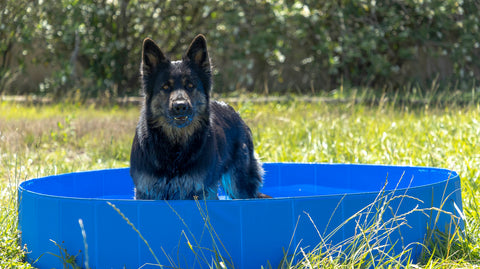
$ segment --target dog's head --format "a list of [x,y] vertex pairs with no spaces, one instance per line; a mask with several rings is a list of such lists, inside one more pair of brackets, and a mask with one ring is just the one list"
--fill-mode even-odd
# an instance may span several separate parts
[[198,35],[192,42],[183,57],[181,61],[170,61],[162,52],[155,42],[148,38],[144,40],[143,45],[141,69],[141,77],[143,84],[143,88],[147,113],[147,120],[155,125],[163,128],[173,136],[177,135],[180,130],[190,132],[194,131],[200,120],[204,120],[208,115],[209,93],[211,89],[211,68],[207,50],[206,41],[204,35]]

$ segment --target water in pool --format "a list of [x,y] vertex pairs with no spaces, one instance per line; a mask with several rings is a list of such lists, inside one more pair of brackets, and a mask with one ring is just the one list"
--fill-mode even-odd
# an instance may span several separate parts
[[[345,188],[337,188],[322,186],[306,184],[297,184],[299,185],[294,185],[274,187],[269,187],[263,188],[262,192],[271,196],[275,198],[290,197],[298,197],[311,196],[322,195],[339,194],[352,193],[353,190]],[[97,198],[103,199],[128,199],[126,200],[134,199],[133,192],[128,194],[124,194],[104,195]],[[220,200],[231,200],[220,187],[218,195]]]

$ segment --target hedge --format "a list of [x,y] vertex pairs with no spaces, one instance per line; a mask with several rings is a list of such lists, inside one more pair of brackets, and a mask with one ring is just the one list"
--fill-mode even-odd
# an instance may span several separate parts
[[[479,2],[475,0],[456,1],[450,0],[335,0],[276,1],[272,0],[237,1],[231,0],[169,0],[146,1],[134,0],[67,0],[55,1],[5,0],[0,3],[0,93],[9,94],[30,93],[55,96],[114,96],[137,95],[139,86],[138,76],[142,39],[150,36],[173,58],[179,58],[195,35],[202,33],[207,36],[212,62],[215,67],[214,80],[216,93],[241,89],[260,92],[281,92],[292,91],[306,93],[328,90],[343,84],[359,87],[390,87],[400,89],[405,85],[426,84],[439,80],[445,84],[469,90],[480,77],[480,56]],[[46,73],[38,82],[25,83],[39,67]]]

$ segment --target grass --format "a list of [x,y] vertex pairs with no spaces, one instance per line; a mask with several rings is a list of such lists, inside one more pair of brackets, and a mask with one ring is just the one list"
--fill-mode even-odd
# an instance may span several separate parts
[[[456,170],[462,179],[463,204],[467,220],[465,236],[444,239],[444,244],[436,245],[421,264],[406,266],[410,268],[480,268],[480,211],[478,199],[480,194],[480,107],[474,91],[465,95],[446,94],[433,91],[429,93],[408,92],[400,98],[398,94],[391,93],[377,94],[370,91],[362,92],[340,90],[331,94],[333,102],[312,102],[300,101],[295,97],[282,101],[259,103],[244,101],[231,104],[236,108],[252,129],[257,152],[263,162],[321,162],[435,166]],[[138,106],[85,106],[73,104],[34,105],[0,102],[0,268],[30,268],[29,264],[23,262],[23,248],[17,244],[19,235],[16,230],[16,186],[23,180],[34,177],[75,171],[128,166],[130,147],[139,111]],[[311,253],[296,252],[304,258],[300,263],[289,265],[293,268],[365,268],[365,257],[351,255],[341,260],[320,249]],[[387,262],[381,267],[396,266]],[[441,100],[434,96],[445,96]]]

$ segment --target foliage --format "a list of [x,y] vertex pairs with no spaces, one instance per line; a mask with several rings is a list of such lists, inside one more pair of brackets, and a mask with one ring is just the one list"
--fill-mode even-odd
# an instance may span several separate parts
[[[304,81],[309,81],[338,85],[340,78],[355,85],[374,85],[395,84],[402,85],[412,81],[411,78],[422,79],[419,75],[431,79],[438,74],[429,74],[427,69],[432,67],[422,61],[438,61],[446,58],[435,71],[440,72],[443,67],[449,69],[448,78],[455,79],[479,78],[478,65],[472,62],[474,55],[480,55],[478,39],[480,35],[478,27],[479,20],[476,15],[479,7],[474,1],[445,1],[441,0],[423,1],[412,0],[406,1],[372,1],[368,0],[358,1],[341,0],[343,1],[308,1],[304,4],[296,2],[291,6],[277,5],[277,12],[289,20],[287,34],[291,42],[285,43],[286,47],[285,55],[301,55],[287,58],[295,60],[290,65],[299,69],[298,76],[304,76]],[[304,66],[294,66],[301,59]],[[466,41],[460,46],[460,39]]]
[[4,90],[14,86],[14,82],[19,76],[23,70],[26,64],[25,62],[26,56],[30,54],[30,45],[35,37],[35,21],[33,18],[35,11],[33,1],[23,0],[18,1],[14,0],[5,0],[0,2],[0,89],[0,95]]
[[[129,94],[138,94],[138,69],[140,58],[142,39],[148,36],[161,37],[167,42],[160,42],[161,46],[165,48],[167,44],[173,46],[168,52],[173,54],[180,51],[180,46],[185,46],[188,39],[193,38],[192,32],[199,31],[201,25],[209,15],[205,1],[197,1],[193,3],[189,1],[133,1],[127,0],[100,2],[93,0],[87,1],[66,0],[55,3],[44,3],[41,7],[41,13],[40,31],[45,37],[50,54],[47,59],[59,59],[52,63],[60,67],[58,73],[52,78],[47,79],[39,88],[44,92],[53,92],[55,96],[75,96],[79,90],[83,96],[101,96],[108,97]],[[66,88],[73,92],[65,92]],[[56,14],[65,14],[57,17]]]
[[195,35],[201,32],[207,36],[214,66],[216,91],[223,92],[241,88],[253,91],[276,92],[292,91],[301,92],[316,92],[335,88],[343,84],[357,86],[397,86],[420,82],[427,85],[437,78],[460,89],[471,89],[480,77],[480,67],[477,59],[480,55],[479,0],[393,0],[383,1],[365,0],[307,1],[285,0],[226,1],[212,0],[191,1],[185,0],[154,1],[132,0],[99,1],[95,0],[29,1],[24,0],[14,1],[8,0],[1,3],[0,34],[0,76],[0,92],[23,93],[27,90],[5,82],[15,78],[19,71],[7,63],[14,55],[22,67],[39,65],[51,72],[39,86],[29,91],[38,94],[75,97],[98,96],[109,98],[113,96],[134,95],[138,94],[138,69],[143,38],[152,36],[171,57],[178,58]]

